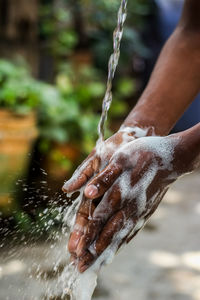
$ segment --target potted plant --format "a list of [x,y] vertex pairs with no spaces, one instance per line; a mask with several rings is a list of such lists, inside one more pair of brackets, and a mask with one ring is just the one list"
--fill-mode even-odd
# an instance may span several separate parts
[[0,179],[1,183],[0,188],[0,210],[8,211],[14,204],[11,194],[15,187],[15,183],[18,177],[23,174],[26,170],[29,158],[28,155],[35,140],[38,134],[38,131],[36,125],[36,121],[35,108],[37,107],[39,99],[38,96],[38,88],[37,83],[31,76],[27,68],[24,64],[15,64],[5,60],[0,60],[0,166],[1,164],[0,173]]

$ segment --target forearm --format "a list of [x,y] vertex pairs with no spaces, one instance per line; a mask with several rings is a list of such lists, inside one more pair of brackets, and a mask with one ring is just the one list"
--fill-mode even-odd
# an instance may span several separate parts
[[195,31],[186,29],[181,25],[179,25],[164,47],[158,60],[149,82],[146,88],[135,107],[124,122],[124,126],[133,126],[138,125],[142,127],[153,127],[158,135],[167,135],[171,129],[193,100],[200,89],[200,37],[199,30]]

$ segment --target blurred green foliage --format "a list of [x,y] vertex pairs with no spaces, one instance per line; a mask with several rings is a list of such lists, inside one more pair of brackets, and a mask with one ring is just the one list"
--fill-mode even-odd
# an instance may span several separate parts
[[[72,143],[80,145],[82,154],[88,154],[94,147],[97,136],[97,127],[99,120],[101,109],[102,101],[105,91],[105,81],[99,71],[95,67],[84,65],[85,66],[80,66],[78,71],[75,71],[73,65],[69,63],[63,65],[62,68],[56,78],[56,88],[49,87],[45,92],[43,96],[43,101],[39,111],[39,116],[41,132],[43,139],[41,146],[43,150],[48,148],[49,142],[54,141],[61,143]],[[134,83],[132,79],[126,78],[127,79],[119,80],[116,84],[116,90],[113,105],[110,112],[110,118],[118,117],[126,113],[128,108],[124,98],[130,95],[134,89]]]
[[[97,67],[107,72],[107,64],[108,58],[112,51],[112,36],[117,20],[117,13],[119,8],[120,2],[119,0],[112,0],[108,1],[104,0],[58,0],[54,6],[46,0],[46,4],[41,7],[41,19],[40,26],[41,34],[46,41],[46,45],[49,50],[57,60],[73,53],[75,47],[86,47],[92,51]],[[122,51],[119,70],[129,67],[129,63],[131,60],[133,53],[137,53],[140,56],[145,57],[149,55],[149,51],[143,44],[139,33],[143,30],[146,25],[145,18],[148,15],[152,8],[152,0],[133,0],[128,2],[128,12],[126,24],[124,31],[123,42],[121,47]]]
[[[96,132],[99,116],[94,110],[94,105],[91,105],[94,101],[96,97],[102,97],[104,90],[103,83],[95,78],[93,70],[82,70],[83,74],[81,74],[82,82],[77,81],[76,85],[71,81],[70,76],[72,69],[68,66],[69,71],[58,75],[55,85],[48,84],[35,79],[31,75],[27,67],[24,63],[15,63],[5,60],[0,60],[0,108],[8,109],[18,114],[26,114],[35,109],[38,114],[38,123],[43,145],[46,143],[49,147],[50,142],[57,142],[61,143],[70,142],[77,142],[81,144],[85,137],[90,135],[92,142],[96,136]],[[43,147],[43,150],[48,150],[48,147]],[[85,88],[82,87],[85,83]],[[86,83],[88,80],[88,86]]]
[[47,48],[54,57],[60,57],[72,54],[74,49],[78,42],[78,37],[76,32],[71,25],[72,23],[72,17],[69,10],[65,6],[63,7],[62,3],[58,6],[52,6],[52,4],[46,4],[40,7],[40,33],[43,38],[47,41]]
[[9,109],[15,112],[20,114],[24,114],[28,113],[32,110],[37,107],[39,103],[40,93],[40,86],[36,80],[32,78],[28,69],[25,63],[19,62],[15,64],[9,61],[5,60],[0,60],[0,107]]
[[[113,29],[115,28],[117,20],[117,13],[119,8],[120,2],[119,0],[105,1],[107,0],[79,0],[81,1],[74,1],[79,4],[81,8],[87,24],[87,31],[88,37],[91,42],[91,46],[94,52],[96,61],[99,66],[106,66],[107,64],[108,57],[112,50],[112,39]],[[128,2],[128,11],[126,23],[124,28],[123,41],[121,47],[121,55],[120,64],[118,69],[119,71],[125,67],[127,67],[134,53],[144,57],[149,55],[149,51],[143,44],[139,33],[143,30],[146,25],[145,19],[144,17],[148,15],[152,6],[152,2],[147,0],[133,0]],[[69,2],[68,0],[64,2]]]
[[[47,152],[53,142],[78,144],[81,148],[83,154],[88,154],[94,146],[97,136],[97,128],[102,99],[105,91],[105,84],[101,74],[95,68],[85,65],[79,68],[79,72],[75,72],[74,67],[70,64],[64,64],[56,78],[55,84],[50,84],[37,80],[32,77],[25,63],[15,63],[5,60],[0,60],[0,107],[8,109],[19,114],[26,114],[33,110],[37,111],[39,128],[41,141],[40,148],[43,152]],[[110,116],[117,117],[127,111],[127,105],[122,99],[133,92],[134,85],[132,80],[124,78],[117,83],[116,88],[116,94],[117,96],[111,109]]]
[[42,96],[42,104],[39,110],[39,116],[41,132],[43,139],[41,146],[43,150],[48,149],[49,142],[68,143],[77,144],[81,147],[82,151],[88,153],[94,145],[97,135],[97,126],[99,119],[98,109],[101,104],[101,99],[104,92],[104,85],[101,79],[96,72],[96,70],[91,67],[84,66],[79,70],[79,74],[75,74],[72,66],[70,64],[63,66],[62,72],[60,72],[56,78],[56,85],[53,87],[49,85]]

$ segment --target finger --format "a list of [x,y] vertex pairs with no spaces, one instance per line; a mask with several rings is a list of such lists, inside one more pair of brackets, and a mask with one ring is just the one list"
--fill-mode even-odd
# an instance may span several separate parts
[[95,259],[93,255],[94,254],[91,254],[88,250],[84,255],[84,256],[79,259],[78,264],[78,269],[81,273],[83,272],[91,266]]
[[100,159],[97,157],[90,157],[92,158],[87,158],[85,162],[77,169],[71,178],[71,179],[66,182],[62,188],[64,192],[70,193],[79,189],[89,180],[98,169],[100,164]]
[[86,197],[93,199],[97,198],[104,194],[111,186],[117,178],[121,173],[122,171],[122,167],[120,164],[116,163],[111,163],[101,172],[93,179],[92,179],[86,187],[84,192]]
[[134,226],[134,222],[130,217],[130,212],[127,211],[127,209],[123,209],[118,212],[112,217],[110,219],[104,227],[99,237],[95,243],[95,249],[98,257],[110,244],[117,250],[119,246],[123,240],[131,230]]
[[86,226],[87,225],[89,216],[92,214],[95,208],[95,207],[91,200],[85,199],[84,199],[80,206],[79,210],[77,214],[76,220],[73,231],[70,236],[70,238],[68,244],[68,248],[70,253],[74,255],[76,255],[76,250],[80,240],[84,233]]
[[115,184],[111,189],[111,190],[106,193],[103,198],[95,209],[92,216],[92,219],[88,222],[86,230],[79,243],[76,252],[78,257],[82,256],[85,250],[86,249],[90,246],[97,237],[99,233],[102,229],[111,216],[115,214],[121,207],[121,192],[118,184]]
[[[80,271],[86,270],[90,265],[94,263],[94,262],[111,243],[112,243],[113,249],[113,251],[117,250],[121,240],[125,237],[130,230],[130,229],[126,230],[118,237],[117,238],[117,233],[118,233],[122,230],[126,223],[127,219],[125,210],[120,210],[122,211],[117,212],[107,223],[103,229],[99,237],[95,243],[93,249],[92,253],[88,251],[87,250],[87,255],[83,255],[80,259],[79,265],[78,266]],[[96,253],[94,254],[93,250]]]

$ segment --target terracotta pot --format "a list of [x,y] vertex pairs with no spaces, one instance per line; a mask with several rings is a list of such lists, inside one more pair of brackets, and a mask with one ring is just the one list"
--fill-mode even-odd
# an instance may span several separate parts
[[13,113],[6,110],[0,110],[0,176],[0,210],[4,205],[10,206],[14,203],[11,200],[11,195],[13,190],[15,190],[15,185],[16,181],[21,175],[25,173],[29,160],[29,155],[32,146],[38,134],[38,131],[36,125],[36,118],[34,113],[30,113],[29,115],[25,116],[19,116]]

